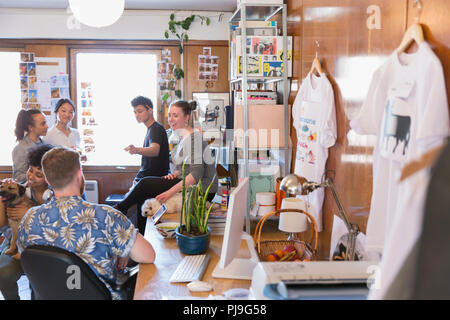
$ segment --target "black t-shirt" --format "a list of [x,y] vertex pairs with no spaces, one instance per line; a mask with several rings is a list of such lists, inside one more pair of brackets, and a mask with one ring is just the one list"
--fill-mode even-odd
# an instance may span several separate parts
[[141,168],[136,176],[135,180],[139,180],[144,177],[151,176],[164,176],[168,174],[169,170],[169,153],[168,140],[166,131],[163,126],[159,123],[155,121],[152,125],[148,128],[143,147],[150,147],[152,143],[158,143],[160,147],[159,155],[155,157],[148,157],[142,156],[141,164]]

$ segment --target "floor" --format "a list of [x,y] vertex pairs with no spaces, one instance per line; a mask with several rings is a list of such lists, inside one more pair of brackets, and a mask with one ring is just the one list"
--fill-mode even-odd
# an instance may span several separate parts
[[[17,282],[19,290],[19,295],[21,300],[31,300],[31,290],[30,290],[28,278],[24,275],[17,281]],[[4,300],[4,298],[0,290],[0,300]]]

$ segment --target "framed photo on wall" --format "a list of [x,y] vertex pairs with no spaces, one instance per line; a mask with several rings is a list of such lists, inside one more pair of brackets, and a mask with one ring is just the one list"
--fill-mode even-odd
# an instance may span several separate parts
[[218,143],[221,136],[220,129],[225,126],[226,122],[225,106],[229,105],[229,93],[192,93],[192,99],[198,102],[197,110],[195,111],[194,120],[194,128],[200,129],[205,139],[209,140],[214,139]]

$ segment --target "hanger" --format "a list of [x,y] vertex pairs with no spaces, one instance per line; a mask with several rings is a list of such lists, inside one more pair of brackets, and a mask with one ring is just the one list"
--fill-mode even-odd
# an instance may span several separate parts
[[401,174],[400,181],[402,181],[422,170],[427,168],[432,167],[437,160],[440,155],[446,144],[436,147],[423,154],[421,158],[410,162],[403,167]]
[[313,61],[312,66],[310,72],[310,73],[314,73],[314,71],[317,71],[320,75],[322,72],[322,70],[320,61],[318,57],[318,49],[320,46],[319,42],[317,40],[315,41],[316,47],[316,55],[314,60]]
[[425,41],[422,27],[419,23],[419,18],[422,10],[422,6],[420,0],[414,0],[413,7],[417,6],[418,10],[415,19],[415,23],[408,28],[404,36],[400,45],[397,50],[398,54],[405,52],[414,41],[419,45]]

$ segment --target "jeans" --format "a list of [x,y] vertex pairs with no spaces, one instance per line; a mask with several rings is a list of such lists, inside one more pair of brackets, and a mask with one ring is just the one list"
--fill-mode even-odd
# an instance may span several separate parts
[[22,266],[21,268],[20,260],[13,259],[10,255],[0,254],[0,289],[3,295],[6,300],[20,300],[17,282],[23,273]]

